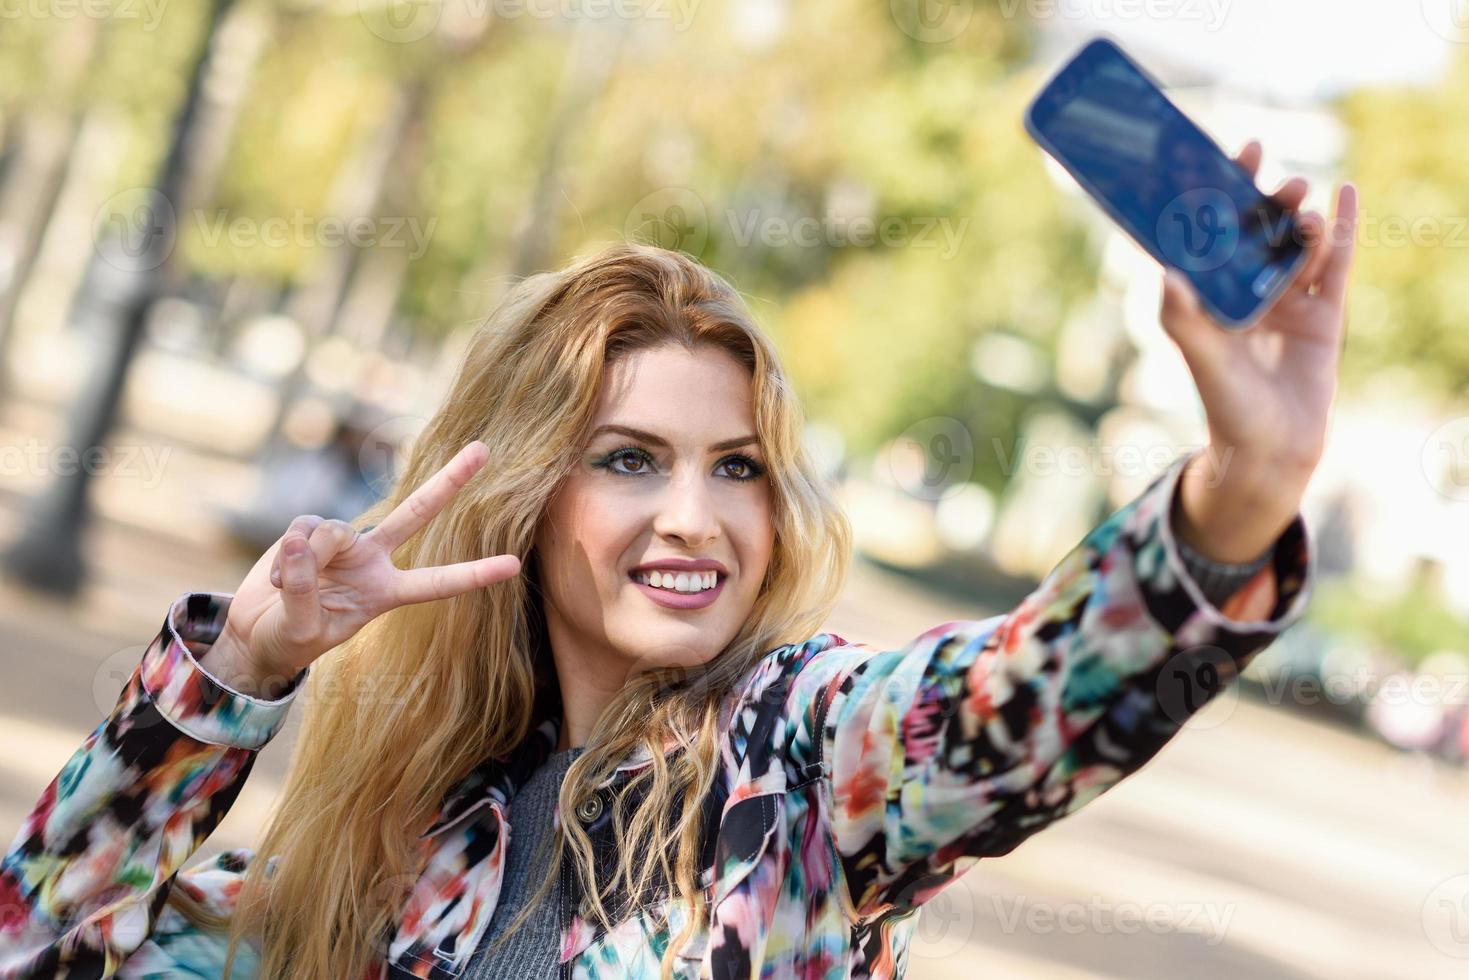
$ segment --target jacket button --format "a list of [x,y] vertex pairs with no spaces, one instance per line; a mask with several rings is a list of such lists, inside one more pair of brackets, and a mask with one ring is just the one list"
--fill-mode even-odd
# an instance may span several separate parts
[[594,794],[579,804],[576,809],[577,816],[584,824],[592,824],[601,814],[603,805],[600,795]]

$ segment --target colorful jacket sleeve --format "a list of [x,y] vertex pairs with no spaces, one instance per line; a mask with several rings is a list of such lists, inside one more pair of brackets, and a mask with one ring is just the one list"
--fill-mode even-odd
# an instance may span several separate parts
[[1150,760],[1173,735],[1304,611],[1311,590],[1311,558],[1304,520],[1299,513],[1276,541],[1271,558],[1218,608],[1210,603],[1184,569],[1170,519],[1184,456],[1085,537],[1014,610],[983,620],[944,623],[925,632],[900,649],[887,651],[841,642],[812,657],[796,677],[793,701],[830,793],[832,835],[855,920],[918,907],[980,857],[1006,854],[1036,832],[1080,808]]
[[[159,918],[179,919],[176,909],[164,909],[164,901],[182,865],[221,820],[241,790],[259,749],[280,729],[305,674],[297,675],[276,700],[262,700],[234,691],[206,672],[196,660],[219,636],[232,598],[230,594],[192,593],[178,597],[109,714],[87,738],[45,790],[0,863],[0,977],[110,977],[125,964],[164,959],[154,941]],[[228,895],[227,877],[245,862],[249,853],[227,852],[206,869],[190,869],[190,894],[209,902],[211,886]]]

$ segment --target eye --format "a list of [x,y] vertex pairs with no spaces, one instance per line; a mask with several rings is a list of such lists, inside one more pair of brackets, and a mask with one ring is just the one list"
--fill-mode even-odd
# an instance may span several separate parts
[[742,467],[745,475],[732,475],[733,479],[743,482],[757,478],[765,472],[765,468],[753,459],[743,455],[735,455],[724,460],[723,465],[730,466]]
[[[612,472],[621,475],[634,475],[646,472],[651,468],[652,458],[644,451],[637,447],[627,446],[618,449],[607,455],[598,465],[608,468]],[[629,468],[623,469],[615,468],[611,465],[620,462]]]

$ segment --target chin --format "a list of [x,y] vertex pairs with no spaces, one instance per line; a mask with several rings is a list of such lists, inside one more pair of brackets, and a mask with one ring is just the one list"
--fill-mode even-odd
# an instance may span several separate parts
[[691,667],[701,665],[715,658],[720,650],[709,646],[707,631],[684,628],[671,630],[654,628],[644,631],[633,658],[641,669],[656,667]]

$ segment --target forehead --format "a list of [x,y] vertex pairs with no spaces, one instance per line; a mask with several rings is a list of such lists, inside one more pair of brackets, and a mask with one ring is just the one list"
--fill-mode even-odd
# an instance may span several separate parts
[[749,371],[731,355],[717,348],[703,347],[690,351],[682,347],[661,347],[628,354],[606,368],[594,416],[593,427],[611,423],[630,425],[671,436],[684,432],[728,437],[754,432],[753,393]]

